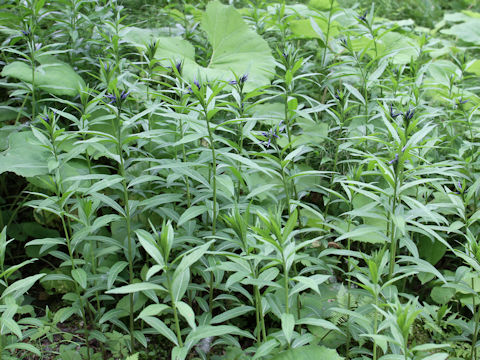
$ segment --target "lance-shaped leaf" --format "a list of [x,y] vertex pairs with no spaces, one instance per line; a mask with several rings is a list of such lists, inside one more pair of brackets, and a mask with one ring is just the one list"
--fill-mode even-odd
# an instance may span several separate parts
[[339,356],[337,352],[333,349],[329,349],[323,346],[313,345],[309,345],[307,346],[294,348],[281,353],[273,357],[272,360],[308,360],[312,359],[333,360],[342,360],[343,358]]

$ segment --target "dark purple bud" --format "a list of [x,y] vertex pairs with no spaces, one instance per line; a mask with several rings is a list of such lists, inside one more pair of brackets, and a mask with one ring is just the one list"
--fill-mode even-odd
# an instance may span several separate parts
[[365,11],[365,13],[361,16],[358,17],[358,20],[362,22],[366,22],[365,23],[367,22],[367,17],[366,19],[367,13],[367,11]]
[[408,121],[410,121],[413,117],[415,113],[415,109],[409,109],[404,115],[405,119]]
[[457,105],[462,105],[468,102],[470,101],[468,99],[464,100],[463,99],[461,96],[458,100],[457,98]]
[[282,126],[283,122],[282,120],[277,126],[270,128],[268,132],[264,132],[260,133],[266,138],[266,140],[261,142],[261,143],[266,145],[266,147],[269,147],[273,139],[275,139],[279,138],[279,133],[283,132],[285,128],[285,125],[283,125]]
[[236,80],[232,80],[228,82],[230,83],[228,84],[233,85],[237,85],[238,84]]
[[394,119],[400,115],[402,114],[400,113],[395,113],[392,105],[390,105],[390,115],[392,119]]
[[130,92],[129,90],[128,92],[122,91],[121,95],[120,96],[120,97],[122,101],[126,99],[128,96]]
[[46,122],[46,123],[50,123],[50,119],[48,115],[44,116],[43,116],[40,118]]
[[116,102],[117,100],[116,96],[113,94],[106,94],[105,97],[108,101],[109,100],[108,104],[112,104]]
[[395,158],[393,159],[388,162],[390,164],[395,164],[397,163],[399,158],[399,154],[397,154],[399,153],[395,154]]
[[248,74],[245,74],[241,76],[238,81],[240,85],[242,85],[246,82],[248,78]]
[[179,62],[175,64],[175,66],[179,74],[181,74],[182,68],[182,64],[183,66],[182,62]]
[[195,84],[200,91],[201,86],[198,80],[194,79],[194,86]]

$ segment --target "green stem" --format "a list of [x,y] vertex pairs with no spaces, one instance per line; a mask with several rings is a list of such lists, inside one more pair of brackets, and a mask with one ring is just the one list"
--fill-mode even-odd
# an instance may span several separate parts
[[395,209],[397,205],[397,192],[400,185],[401,187],[401,176],[402,171],[400,162],[401,160],[399,155],[398,163],[395,165],[394,190],[392,201],[392,205],[390,217],[390,242],[391,240],[390,249],[390,256],[389,273],[388,280],[392,279],[394,270],[397,244],[395,236],[394,225],[393,217],[395,213]]
[[285,300],[285,308],[286,314],[289,314],[290,313],[289,304],[289,277],[285,261],[285,258],[284,261],[284,282]]
[[[263,341],[266,341],[267,337],[266,336],[266,331],[263,313],[263,309],[262,304],[260,291],[257,285],[254,285],[254,291],[256,307],[256,313],[258,332],[258,342],[262,342],[261,337],[262,335],[263,337]],[[255,273],[255,278],[257,278],[256,274]]]
[[183,347],[183,342],[182,340],[180,326],[179,321],[178,314],[175,302],[171,284],[170,276],[168,276],[168,283],[169,291],[171,299],[173,312],[174,314],[174,318],[176,334],[178,343],[180,347]]
[[[476,294],[472,294],[472,304],[475,315],[474,316],[475,326],[473,335],[472,339],[471,350],[471,357],[470,355],[471,360],[475,360],[476,358],[476,346],[478,333],[479,321],[479,313],[480,309],[479,308],[475,309],[477,306],[475,302],[475,298]],[[472,289],[474,286],[474,279],[472,278],[471,280],[472,284]]]
[[[217,208],[217,189],[216,176],[217,168],[215,148],[213,134],[210,124],[210,121],[206,107],[206,105],[203,105],[203,108],[207,125],[209,139],[212,156],[212,167],[213,172],[211,182],[212,180],[213,196],[213,203],[212,226],[212,235],[215,236],[216,232]],[[213,302],[214,280],[214,276],[212,271],[210,275],[209,292],[209,310],[211,314],[213,310]]]
[[[127,186],[125,166],[123,157],[123,153],[121,127],[121,105],[117,109],[116,124],[113,124],[117,131],[117,150],[119,157],[119,171],[122,178],[122,182],[124,201],[125,218],[127,230],[128,253],[129,273],[129,284],[133,284],[134,277],[133,264],[133,252],[131,234],[131,222],[129,200],[128,190]],[[134,304],[133,293],[129,293],[129,325],[131,346],[131,350],[133,353],[135,348],[134,327]]]
[[[375,305],[376,305],[374,317],[374,332],[375,336],[377,334],[378,326],[378,309],[377,311],[378,303],[378,297],[376,294],[375,299]],[[376,339],[374,339],[373,348],[373,360],[377,360],[377,344]]]
[[334,0],[331,0],[330,2],[329,17],[328,15],[327,29],[325,37],[325,45],[322,57],[322,61],[321,65],[324,66],[325,66],[326,55],[329,41],[330,30],[331,24],[331,20],[333,8]]
[[212,161],[213,175],[212,179],[213,195],[213,205],[212,228],[212,235],[215,235],[216,231],[217,209],[217,194],[216,173],[217,169],[216,156],[214,142],[213,135],[210,124],[210,119],[209,119],[207,110],[204,105],[204,112],[207,124],[208,133],[210,144],[211,151],[212,155]]
[[[185,178],[186,189],[187,201],[187,208],[190,208],[191,202],[190,189],[189,184],[189,180],[187,176]],[[186,156],[185,145],[186,144],[182,143],[182,158],[184,163],[186,163]],[[180,129],[180,137],[182,140],[183,136],[183,122],[181,118],[179,123]]]

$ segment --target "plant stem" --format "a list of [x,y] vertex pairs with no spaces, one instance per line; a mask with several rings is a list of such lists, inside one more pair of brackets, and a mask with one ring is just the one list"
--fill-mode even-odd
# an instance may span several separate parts
[[[215,148],[214,143],[213,134],[212,130],[210,126],[210,121],[207,110],[206,105],[203,105],[203,108],[207,124],[208,133],[212,157],[213,179],[212,177],[213,197],[213,203],[212,226],[212,235],[215,236],[216,232],[217,208],[217,191],[216,176],[217,168]],[[214,281],[214,277],[213,272],[210,273],[209,290],[209,310],[211,314],[213,310],[213,301]]]
[[394,180],[394,191],[392,201],[392,205],[390,217],[390,242],[391,240],[390,249],[390,259],[388,280],[392,279],[395,263],[396,251],[397,245],[395,235],[394,222],[393,217],[395,213],[395,209],[397,205],[397,192],[400,185],[401,187],[401,180],[402,170],[400,162],[401,160],[399,155],[398,162],[394,168],[395,173]]
[[210,144],[211,151],[212,155],[212,161],[213,175],[212,179],[213,195],[213,205],[212,228],[212,235],[215,235],[216,231],[217,209],[216,199],[217,199],[216,173],[217,170],[216,157],[214,142],[213,135],[210,125],[210,121],[207,110],[205,106],[203,106],[205,116],[207,124],[208,133]]
[[171,299],[175,325],[176,334],[178,343],[180,347],[183,347],[183,342],[182,340],[180,327],[177,309],[176,306],[172,289],[170,276],[168,276],[168,283],[169,291]]
[[[475,360],[476,358],[476,346],[478,333],[479,321],[479,314],[480,308],[478,308],[475,302],[475,298],[476,294],[472,294],[472,307],[474,311],[474,316],[475,326],[473,335],[472,339],[471,350],[471,357],[470,355],[471,360]],[[474,280],[472,277],[471,281],[472,285],[472,289],[474,286]]]
[[285,259],[283,259],[284,267],[284,281],[285,301],[285,310],[286,314],[289,314],[290,313],[289,304],[289,277],[285,261]]
[[[128,253],[129,273],[129,284],[133,284],[134,277],[133,266],[133,252],[131,234],[131,224],[129,200],[128,190],[127,186],[125,166],[123,157],[123,153],[121,127],[121,106],[117,107],[116,121],[113,125],[117,132],[117,150],[119,157],[119,171],[122,178],[122,182],[124,201],[125,218],[127,230]],[[131,350],[133,353],[135,348],[134,327],[134,304],[133,293],[129,293],[129,325],[131,346]]]

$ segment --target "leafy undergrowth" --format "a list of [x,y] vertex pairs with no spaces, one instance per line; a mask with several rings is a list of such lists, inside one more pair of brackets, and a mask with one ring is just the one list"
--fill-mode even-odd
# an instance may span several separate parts
[[451,2],[428,0],[415,10],[405,2],[378,1],[377,7],[349,1],[317,0],[302,3],[262,0],[221,2],[126,0],[4,0],[0,6],[1,66],[0,129],[0,360],[9,359],[296,359],[411,359],[478,359],[480,267],[480,189],[479,136],[480,14],[476,0]]

